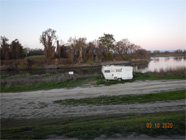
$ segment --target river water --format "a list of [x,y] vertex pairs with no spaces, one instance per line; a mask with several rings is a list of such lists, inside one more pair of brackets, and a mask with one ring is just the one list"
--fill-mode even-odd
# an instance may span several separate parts
[[[186,59],[183,57],[151,57],[151,61],[149,62],[144,63],[140,63],[134,64],[136,63],[130,64],[127,65],[133,66],[134,70],[134,72],[142,72],[142,73],[150,71],[158,71],[161,69],[173,68],[180,67],[186,67]],[[74,71],[75,74],[83,75],[85,74],[89,75],[87,74],[93,75],[91,74],[100,75],[101,73],[101,67],[96,67],[94,68],[85,68],[67,69],[58,69],[40,70],[27,70],[9,71],[1,71],[1,75],[9,75],[26,74],[32,75],[49,74],[53,74],[66,73],[69,71]]]
[[151,57],[151,61],[148,63],[144,65],[138,65],[134,66],[134,71],[140,72],[144,72],[142,73],[150,71],[152,72],[155,71],[160,71],[158,70],[163,69],[165,70],[170,68],[185,67],[186,67],[186,59],[184,57],[180,56],[181,57]]

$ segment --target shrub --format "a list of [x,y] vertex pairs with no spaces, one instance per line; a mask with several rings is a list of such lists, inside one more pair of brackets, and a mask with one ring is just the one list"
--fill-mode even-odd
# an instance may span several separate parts
[[23,62],[19,62],[17,66],[17,68],[22,69],[23,69],[27,67],[25,63]]
[[85,62],[88,64],[92,65],[94,63],[94,59],[92,58],[87,58],[89,59]]
[[34,64],[30,67],[35,68],[39,67],[38,66],[38,64]]
[[161,69],[158,71],[156,71],[154,72],[157,77],[173,76],[179,76],[186,75],[186,67],[176,67],[178,68],[173,68]]
[[108,60],[112,60],[113,58],[113,56],[112,52],[108,52],[106,55]]

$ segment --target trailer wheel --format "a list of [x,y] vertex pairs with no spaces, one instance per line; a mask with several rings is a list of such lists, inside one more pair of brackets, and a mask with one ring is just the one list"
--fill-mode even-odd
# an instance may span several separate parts
[[120,78],[118,78],[118,81],[122,81],[122,79]]

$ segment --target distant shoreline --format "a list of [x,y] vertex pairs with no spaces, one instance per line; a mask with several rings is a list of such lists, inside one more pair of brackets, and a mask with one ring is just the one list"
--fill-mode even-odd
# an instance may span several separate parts
[[181,57],[186,57],[186,55],[182,54],[170,53],[171,54],[167,53],[169,54],[161,53],[157,53],[159,54],[151,54],[151,57],[178,57],[183,56]]

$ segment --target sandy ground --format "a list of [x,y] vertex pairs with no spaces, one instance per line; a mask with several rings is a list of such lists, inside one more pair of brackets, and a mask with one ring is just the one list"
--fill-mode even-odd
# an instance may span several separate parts
[[104,95],[110,96],[113,95],[141,94],[155,93],[163,91],[180,90],[184,90],[185,86],[186,80],[159,80],[157,81],[138,81],[130,83],[120,84],[109,86],[102,86],[94,87],[96,86],[84,87],[80,87],[68,89],[64,88],[60,89],[44,90],[24,92],[4,93],[0,93],[1,97],[1,111],[0,118],[35,118],[46,117],[51,118],[55,117],[78,116],[108,114],[134,113],[144,113],[165,111],[186,110],[186,99],[181,100],[162,102],[149,103],[141,104],[128,104],[118,105],[86,106],[65,106],[53,103],[53,101],[61,99],[68,99],[72,98],[76,99],[81,98],[96,97]]

